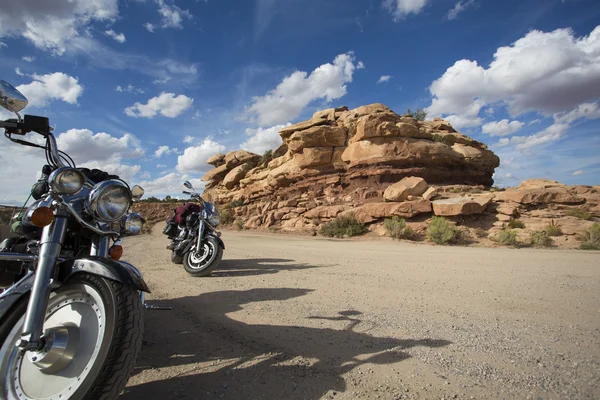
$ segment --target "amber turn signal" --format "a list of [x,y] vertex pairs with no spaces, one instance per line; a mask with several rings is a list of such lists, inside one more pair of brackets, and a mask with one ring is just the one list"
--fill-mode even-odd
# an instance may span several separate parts
[[40,227],[44,227],[51,224],[55,218],[54,213],[52,209],[48,207],[43,206],[37,208],[33,213],[31,217],[31,223],[35,226]]
[[112,259],[118,261],[121,257],[123,253],[123,247],[119,245],[113,245],[109,250],[109,254]]

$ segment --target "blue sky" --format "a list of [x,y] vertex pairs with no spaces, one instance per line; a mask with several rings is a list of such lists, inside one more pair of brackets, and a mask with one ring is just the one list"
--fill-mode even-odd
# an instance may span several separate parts
[[[352,107],[380,101],[401,114],[407,109],[427,108],[430,117],[439,116],[449,119],[457,129],[489,145],[503,160],[494,177],[498,186],[515,185],[526,178],[549,178],[572,184],[600,184],[600,105],[600,7],[595,0],[293,0],[95,0],[27,0],[0,4],[0,77],[21,89],[31,101],[27,113],[49,116],[62,147],[81,165],[104,168],[146,188],[148,195],[177,195],[185,178],[201,185],[199,178],[211,168],[204,162],[211,154],[243,148],[260,153],[277,145],[279,127],[308,118],[318,109],[344,105]],[[0,204],[22,202],[44,161],[40,152],[15,146],[4,140],[0,160],[8,169],[1,180]]]

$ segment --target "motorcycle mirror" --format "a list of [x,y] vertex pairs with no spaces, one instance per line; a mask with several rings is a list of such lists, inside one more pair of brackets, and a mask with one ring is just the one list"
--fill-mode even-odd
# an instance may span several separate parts
[[132,189],[132,196],[134,200],[139,200],[141,199],[145,192],[143,188],[138,185],[135,185]]
[[185,187],[191,190],[193,190],[193,186],[192,185],[189,181],[185,181],[183,184]]
[[17,113],[23,109],[28,105],[28,101],[26,97],[10,84],[4,80],[0,80],[0,106],[12,112]]

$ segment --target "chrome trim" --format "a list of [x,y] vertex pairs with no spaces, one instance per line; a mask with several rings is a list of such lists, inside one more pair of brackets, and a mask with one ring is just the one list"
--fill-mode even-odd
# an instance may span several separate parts
[[24,253],[4,252],[0,252],[0,260],[3,261],[33,261],[37,260],[38,256],[34,254]]
[[66,167],[66,166],[62,161],[59,154],[56,140],[53,134],[49,132],[46,136],[46,137],[50,145],[51,157],[51,161],[57,165],[59,167]]
[[75,218],[78,222],[87,228],[100,235],[120,236],[120,233],[115,231],[105,231],[93,226],[85,221],[76,211],[69,203],[63,202],[62,204]]
[[[86,211],[97,219],[102,222],[114,222],[119,220],[126,215],[133,202],[130,188],[122,181],[114,179],[103,181],[97,184],[88,194],[84,204]],[[112,219],[106,219],[99,215],[97,209],[98,203],[100,198],[106,189],[110,187],[116,187],[114,186],[125,189],[129,203],[122,215]]]

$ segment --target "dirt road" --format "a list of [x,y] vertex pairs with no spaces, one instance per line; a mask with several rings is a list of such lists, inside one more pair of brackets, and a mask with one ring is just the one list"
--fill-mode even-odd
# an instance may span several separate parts
[[336,240],[227,231],[222,235],[227,247],[221,267],[208,278],[193,278],[169,261],[166,239],[157,227],[152,235],[127,239],[124,258],[140,267],[153,291],[149,297],[150,303],[174,306],[174,311],[147,311],[145,343],[135,372],[122,398],[131,399],[479,399],[585,399],[600,398],[600,252],[437,247],[381,240]]

